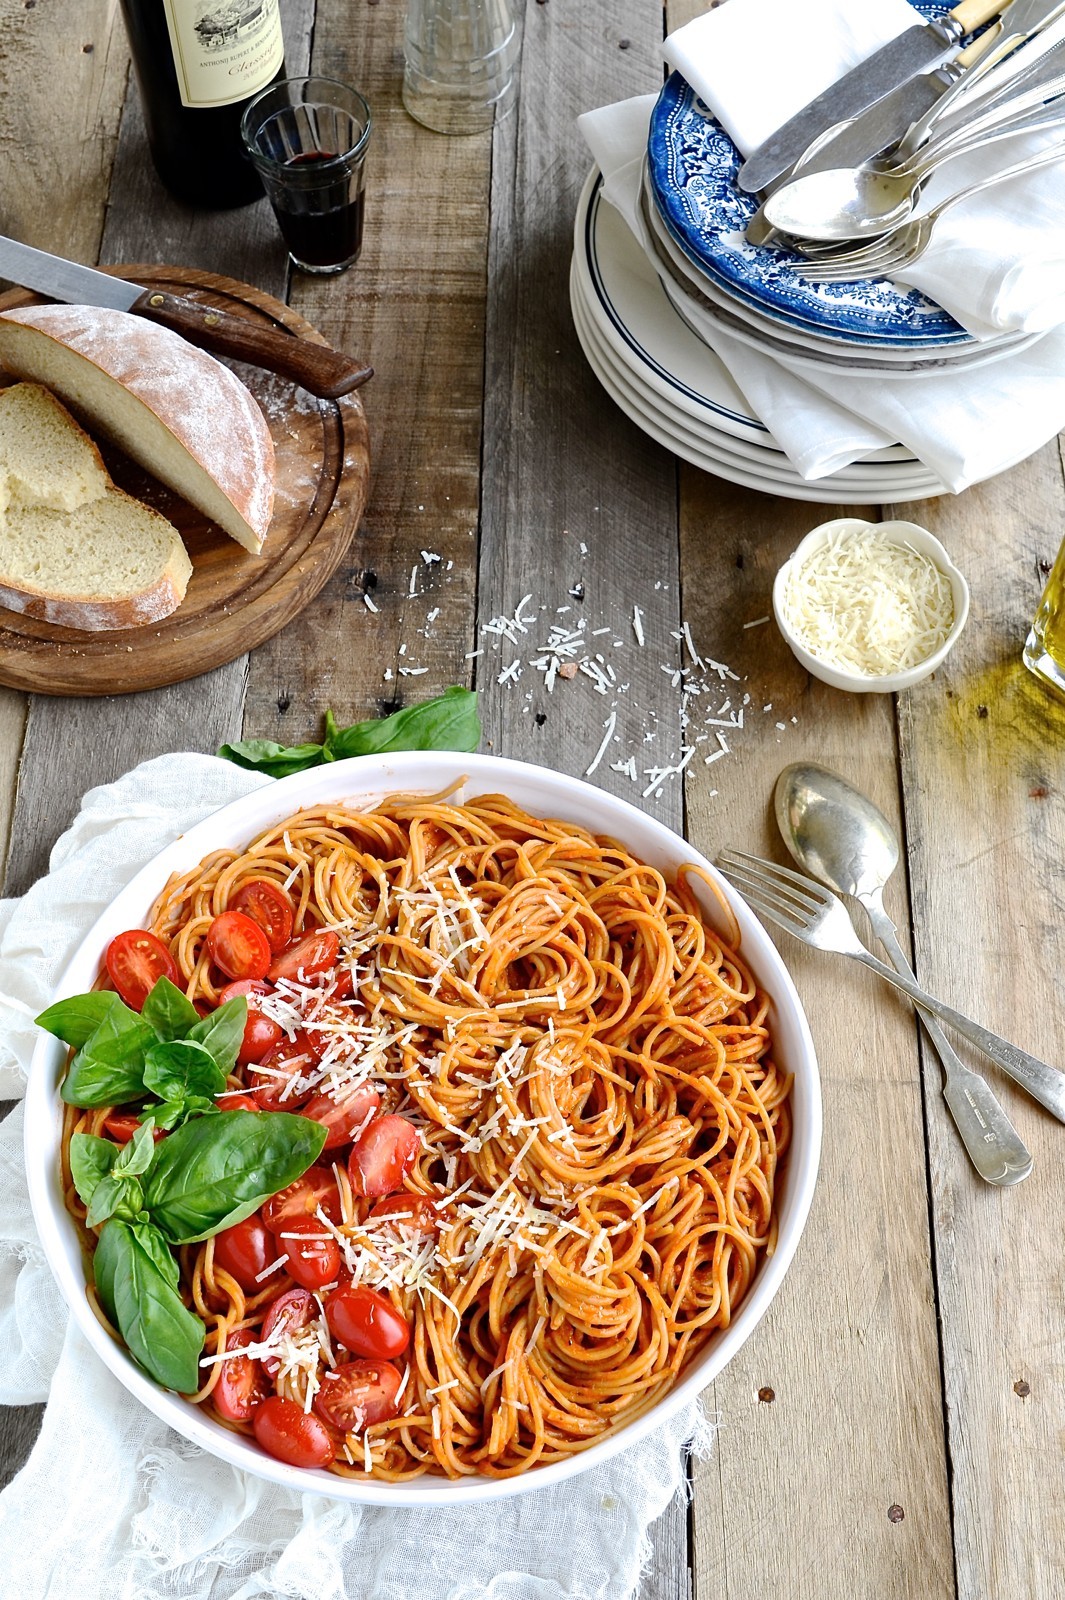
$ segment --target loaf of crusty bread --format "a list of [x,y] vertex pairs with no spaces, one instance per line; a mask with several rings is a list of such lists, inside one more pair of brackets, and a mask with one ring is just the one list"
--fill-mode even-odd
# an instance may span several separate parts
[[9,505],[0,524],[0,605],[58,625],[89,631],[126,629],[163,619],[178,608],[193,568],[179,536],[166,518],[110,485],[103,494],[72,511]]
[[141,317],[109,308],[52,304],[10,311],[0,315],[0,366],[16,376],[38,381],[57,393],[92,430],[117,442],[125,452],[207,515],[250,552],[259,553],[271,521],[274,486],[274,451],[269,429],[252,394],[229,369],[176,334]]

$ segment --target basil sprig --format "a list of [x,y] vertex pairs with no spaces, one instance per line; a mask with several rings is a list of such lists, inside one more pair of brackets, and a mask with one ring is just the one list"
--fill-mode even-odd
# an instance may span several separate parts
[[93,993],[59,1001],[36,1018],[39,1025],[78,1048],[60,1091],[65,1102],[84,1108],[120,1105],[155,1094],[160,1102],[147,1108],[159,1128],[171,1129],[189,1117],[216,1113],[215,1096],[224,1090],[227,1076],[235,1065],[247,1018],[247,999],[238,995],[203,1019],[183,993],[166,977],[158,978],[138,1015],[112,993]]
[[254,739],[223,745],[217,753],[241,767],[279,778],[325,763],[362,755],[387,753],[404,750],[447,750],[475,752],[482,736],[475,692],[454,685],[437,697],[382,717],[339,728],[331,710],[325,712],[325,735],[322,743],[287,747],[268,739]]
[[155,1145],[152,1119],[147,1120],[124,1148],[85,1133],[72,1136],[70,1158],[75,1187],[88,1209],[88,1225],[102,1228],[93,1259],[95,1280],[104,1308],[138,1362],[162,1385],[188,1394],[198,1387],[198,1358],[204,1337],[204,1324],[187,1310],[178,1291],[179,1269],[170,1247],[202,1241],[246,1218],[271,1196],[297,1180],[320,1155],[328,1132],[323,1124],[289,1113],[233,1111],[193,1120]]

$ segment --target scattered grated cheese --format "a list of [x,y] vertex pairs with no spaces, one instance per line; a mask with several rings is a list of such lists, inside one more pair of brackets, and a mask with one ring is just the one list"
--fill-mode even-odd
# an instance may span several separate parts
[[372,599],[369,594],[364,592],[362,597],[365,605],[370,612],[375,614],[379,613],[379,609]]
[[590,765],[585,771],[585,776],[591,776],[599,766],[614,734],[617,722],[617,713],[612,710],[604,726],[605,730],[603,738],[596,755]]

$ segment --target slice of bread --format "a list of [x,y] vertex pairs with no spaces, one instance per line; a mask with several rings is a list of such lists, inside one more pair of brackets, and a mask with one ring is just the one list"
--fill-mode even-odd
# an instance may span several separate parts
[[9,505],[0,528],[0,605],[48,622],[88,631],[118,630],[158,621],[171,614],[182,601],[193,568],[178,534],[164,517],[110,485],[101,496],[71,511]]
[[206,514],[249,551],[259,553],[271,521],[274,489],[274,451],[269,429],[253,396],[227,367],[167,329],[130,313],[100,307],[43,305],[0,314],[0,366],[18,377],[39,381],[57,393],[91,429],[116,441],[128,454]]
[[21,383],[0,391],[0,484],[0,509],[37,506],[57,511],[73,511],[89,501],[102,497],[111,482],[96,446],[53,395],[37,384]]

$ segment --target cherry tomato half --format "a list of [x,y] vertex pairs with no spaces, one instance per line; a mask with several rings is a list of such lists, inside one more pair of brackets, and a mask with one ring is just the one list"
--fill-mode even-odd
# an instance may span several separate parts
[[402,1353],[409,1343],[410,1331],[407,1322],[386,1297],[371,1288],[362,1285],[339,1288],[330,1294],[325,1304],[326,1318],[330,1331],[339,1343],[359,1355],[377,1359],[386,1360]]
[[313,1217],[319,1207],[334,1223],[339,1223],[341,1216],[341,1204],[339,1191],[334,1174],[327,1168],[316,1165],[311,1167],[295,1182],[277,1193],[265,1203],[262,1213],[264,1224],[275,1235],[288,1230],[291,1222]]
[[234,1091],[224,1091],[223,1093],[215,1097],[220,1111],[243,1110],[258,1113],[262,1112],[263,1108],[260,1103],[248,1095]]
[[427,1235],[435,1234],[441,1224],[441,1215],[433,1201],[425,1196],[400,1193],[376,1202],[370,1212],[370,1219],[392,1218],[399,1227]]
[[349,1171],[355,1194],[367,1196],[376,1196],[394,1193],[401,1188],[404,1175],[413,1165],[420,1147],[419,1135],[413,1124],[401,1116],[387,1113],[373,1121],[353,1146],[349,1160]]
[[336,1239],[331,1236],[316,1217],[295,1218],[277,1239],[288,1257],[288,1273],[296,1283],[308,1289],[315,1290],[327,1283],[336,1281],[340,1266],[340,1251]]
[[[317,1303],[306,1288],[296,1287],[284,1292],[270,1304],[263,1322],[262,1333],[263,1342],[268,1341],[280,1322],[282,1331],[292,1334],[312,1320],[317,1312]],[[281,1362],[277,1356],[263,1356],[263,1367],[271,1377],[276,1377],[280,1370]]]
[[276,955],[283,950],[291,938],[294,918],[294,910],[290,896],[278,885],[265,879],[255,879],[243,884],[229,902],[229,909],[239,911],[259,925],[266,935],[272,953]]
[[[252,1357],[239,1357],[220,1363],[220,1375],[212,1395],[216,1408],[223,1417],[235,1421],[248,1421],[269,1392],[261,1361]],[[256,1341],[257,1336],[252,1328],[240,1328],[229,1334],[226,1346],[227,1351],[241,1348]]]
[[323,1150],[331,1150],[349,1142],[356,1131],[380,1106],[380,1094],[371,1084],[363,1084],[339,1101],[329,1094],[316,1094],[302,1107],[301,1114],[324,1125],[328,1130]]
[[273,993],[271,986],[261,980],[243,979],[228,984],[220,993],[219,1006],[240,995],[246,998],[248,1007],[246,1024],[237,1059],[242,1064],[258,1063],[284,1039],[283,1029],[275,1021],[263,1015],[256,1005],[255,996]]
[[[131,1114],[112,1112],[104,1118],[104,1128],[108,1135],[118,1143],[125,1144],[133,1137],[141,1125],[141,1119]],[[153,1131],[153,1141],[158,1142],[167,1136],[163,1130],[156,1128]]]
[[301,1468],[325,1467],[334,1459],[335,1451],[332,1439],[321,1420],[295,1402],[275,1395],[264,1400],[255,1411],[252,1424],[256,1440],[266,1452],[289,1465]]
[[364,1427],[394,1417],[398,1412],[397,1396],[402,1383],[402,1375],[397,1367],[386,1361],[358,1360],[339,1365],[324,1377],[314,1403],[316,1411],[333,1426],[344,1433],[361,1432]]
[[262,928],[249,917],[238,911],[227,911],[216,917],[209,927],[206,938],[206,947],[211,960],[231,979],[264,979],[270,965],[271,953],[268,939]]
[[263,1224],[261,1213],[257,1213],[218,1233],[214,1239],[214,1261],[232,1276],[244,1290],[253,1293],[260,1292],[264,1285],[257,1278],[277,1257],[276,1242]]
[[311,931],[293,942],[274,959],[267,974],[271,982],[276,983],[282,980],[297,982],[325,971],[335,965],[339,952],[339,938],[332,929],[320,928]]
[[274,1111],[294,1111],[306,1101],[311,1092],[310,1088],[297,1087],[298,1080],[307,1076],[315,1069],[317,1059],[304,1033],[301,1029],[291,1041],[286,1038],[260,1062],[249,1066],[247,1076],[248,1086],[263,1109]]
[[105,955],[105,966],[111,980],[123,1001],[133,1010],[140,1011],[148,994],[160,977],[166,977],[176,984],[180,981],[178,967],[168,948],[150,931],[133,929],[120,933],[110,942]]

